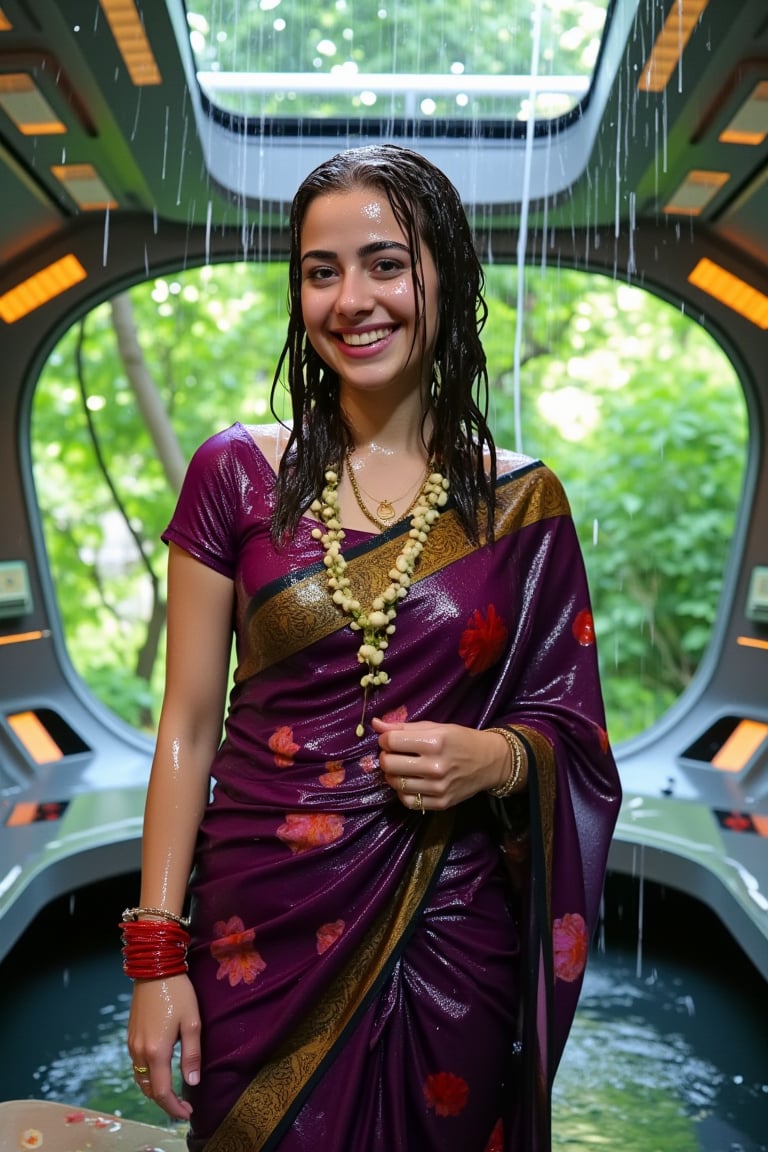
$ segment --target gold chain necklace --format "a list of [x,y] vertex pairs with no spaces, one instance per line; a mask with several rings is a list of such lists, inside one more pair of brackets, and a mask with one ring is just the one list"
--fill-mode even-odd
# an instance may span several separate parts
[[351,618],[350,629],[362,632],[363,640],[358,649],[357,660],[367,668],[360,682],[364,690],[361,720],[356,729],[358,739],[364,735],[364,724],[369,687],[388,683],[390,677],[381,667],[390,637],[394,632],[397,603],[407,595],[415,567],[429,535],[448,499],[449,482],[439,471],[428,471],[414,505],[411,526],[401,550],[388,574],[390,583],[379,596],[373,599],[370,610],[364,611],[351,592],[350,580],[346,574],[347,563],[341,551],[341,544],[345,535],[340,522],[337,470],[329,469],[325,474],[325,485],[320,498],[313,501],[309,509],[323,521],[323,526],[312,529],[312,538],[322,542],[328,587],[334,603]]
[[[348,477],[358,506],[366,518],[382,530],[386,530],[391,524],[406,518],[414,509],[421,496],[426,481],[432,470],[431,461],[427,462],[426,470],[419,484],[415,497],[403,513],[395,519],[396,511],[393,502],[385,498],[379,501],[375,514],[371,512],[363,500],[360,487],[355,476],[351,460],[351,449],[348,447],[345,453],[345,464]],[[407,495],[407,490],[401,496],[394,498],[397,503]]]

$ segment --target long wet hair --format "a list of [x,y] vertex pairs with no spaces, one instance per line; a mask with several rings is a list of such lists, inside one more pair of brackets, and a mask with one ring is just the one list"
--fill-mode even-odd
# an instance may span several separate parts
[[[301,516],[323,488],[326,469],[341,466],[346,447],[353,445],[353,436],[340,407],[338,377],[319,356],[307,338],[301,307],[301,234],[308,209],[315,197],[370,187],[386,197],[411,250],[417,330],[424,342],[424,289],[421,262],[422,243],[429,250],[436,268],[438,284],[438,323],[422,430],[430,410],[434,426],[424,448],[450,482],[451,496],[465,531],[475,542],[481,537],[480,518],[485,512],[485,534],[492,539],[496,469],[494,441],[487,422],[489,392],[485,353],[479,337],[487,317],[483,273],[459,194],[446,176],[420,154],[399,146],[386,144],[357,148],[337,154],[310,173],[296,192],[290,215],[289,320],[287,336],[272,383],[271,404],[274,415],[278,388],[288,386],[294,420],[278,473],[271,537],[277,543],[293,532]],[[490,477],[484,467],[484,452],[491,458]]]

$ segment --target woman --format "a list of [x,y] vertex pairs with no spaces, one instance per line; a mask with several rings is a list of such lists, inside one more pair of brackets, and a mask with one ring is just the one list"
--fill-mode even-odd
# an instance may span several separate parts
[[[549,1147],[549,1092],[578,996],[620,791],[605,731],[588,594],[573,526],[559,482],[542,464],[496,449],[486,422],[487,378],[479,334],[485,318],[481,271],[458,194],[442,173],[413,151],[387,145],[343,152],[306,177],[292,205],[289,332],[274,387],[285,369],[293,403],[293,428],[235,426],[207,441],[195,454],[170,528],[167,683],[146,807],[141,906],[125,913],[125,968],[136,980],[128,1041],[137,1081],[173,1118],[189,1119],[191,1152],[414,1149],[420,1152],[538,1152]],[[219,740],[233,626],[238,660],[222,744]],[[171,1050],[180,1038],[183,1100],[172,1087]],[[188,888],[191,894],[191,933],[181,917]]]

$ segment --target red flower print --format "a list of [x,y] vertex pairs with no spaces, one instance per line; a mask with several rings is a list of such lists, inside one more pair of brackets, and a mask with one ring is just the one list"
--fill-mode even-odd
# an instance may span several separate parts
[[500,1118],[495,1125],[484,1151],[485,1152],[503,1152],[504,1144],[504,1133],[502,1120]]
[[65,1114],[65,1124],[78,1124],[86,1122],[86,1113],[81,1111]]
[[494,605],[490,603],[484,612],[478,608],[473,612],[463,633],[459,645],[459,654],[471,676],[476,676],[488,669],[500,658],[508,638],[508,630],[505,623],[497,613]]
[[405,723],[408,718],[408,711],[407,706],[401,705],[385,713],[382,717],[383,720],[388,723]]
[[359,761],[361,769],[364,773],[369,774],[373,773],[377,766],[377,758],[371,754],[366,754]]
[[326,763],[326,772],[319,777],[320,783],[327,788],[333,788],[338,786],[344,781],[345,775],[345,770],[340,761],[330,761]]
[[266,967],[266,963],[254,948],[255,928],[245,929],[243,920],[237,915],[226,921],[219,921],[214,924],[214,932],[218,938],[210,946],[211,956],[220,963],[217,973],[217,980],[228,979],[230,986],[234,987],[240,983],[251,984]]
[[595,633],[593,617],[589,609],[583,609],[576,616],[573,622],[572,631],[578,643],[583,646],[588,646],[595,643]]
[[457,1116],[462,1112],[468,1102],[469,1087],[466,1081],[461,1077],[449,1072],[440,1072],[428,1076],[423,1090],[425,1099],[428,1107],[433,1108],[438,1116]]
[[269,747],[274,755],[274,760],[277,767],[284,768],[292,766],[294,755],[299,751],[299,745],[294,743],[292,729],[288,726],[283,726],[276,729],[268,742]]
[[316,949],[319,956],[326,951],[340,938],[344,931],[346,926],[344,920],[339,919],[333,922],[327,923],[322,926],[317,930],[316,937]]
[[290,813],[286,814],[285,823],[278,827],[276,836],[289,846],[294,855],[334,842],[342,836],[345,818],[339,815],[322,813],[305,814]]
[[567,913],[561,918],[555,919],[553,927],[554,965],[556,978],[572,983],[584,972],[587,956],[587,932],[585,920],[579,913]]

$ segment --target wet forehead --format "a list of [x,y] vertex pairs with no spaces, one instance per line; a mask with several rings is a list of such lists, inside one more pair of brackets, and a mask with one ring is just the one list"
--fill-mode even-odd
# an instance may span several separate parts
[[344,192],[334,192],[316,197],[308,207],[301,233],[301,256],[314,249],[325,251],[356,250],[381,240],[392,241],[408,249],[408,240],[397,220],[385,194],[375,189],[366,187]]

